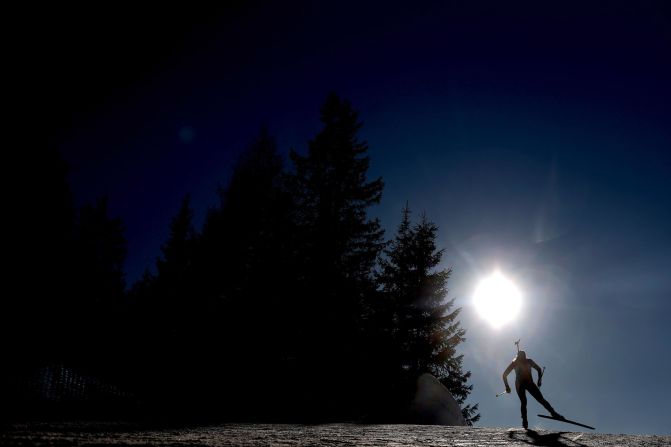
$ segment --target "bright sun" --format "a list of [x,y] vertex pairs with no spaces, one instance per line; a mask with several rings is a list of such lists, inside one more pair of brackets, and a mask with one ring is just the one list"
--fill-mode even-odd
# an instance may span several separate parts
[[474,304],[479,314],[494,327],[498,328],[510,321],[517,315],[521,307],[521,293],[513,283],[497,271],[490,276],[484,279],[479,283],[474,295]]

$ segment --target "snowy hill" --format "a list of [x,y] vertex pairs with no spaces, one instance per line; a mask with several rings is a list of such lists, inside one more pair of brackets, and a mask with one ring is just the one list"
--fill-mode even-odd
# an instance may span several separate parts
[[120,424],[32,424],[11,426],[0,432],[0,445],[74,446],[89,445],[105,446],[125,445],[218,446],[317,446],[321,445],[336,446],[442,446],[458,445],[467,446],[526,446],[530,445],[551,446],[671,446],[671,436],[620,435],[547,430],[527,431],[521,429],[454,427],[427,425],[370,425],[336,424],[318,425],[232,424],[186,429],[140,430],[136,427]]

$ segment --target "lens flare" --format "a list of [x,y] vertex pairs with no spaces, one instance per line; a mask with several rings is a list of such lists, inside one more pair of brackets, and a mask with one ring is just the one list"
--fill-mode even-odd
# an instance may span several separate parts
[[521,293],[513,283],[497,271],[490,276],[482,280],[477,287],[473,297],[473,302],[478,313],[495,328],[499,328],[516,317],[520,310],[522,302]]

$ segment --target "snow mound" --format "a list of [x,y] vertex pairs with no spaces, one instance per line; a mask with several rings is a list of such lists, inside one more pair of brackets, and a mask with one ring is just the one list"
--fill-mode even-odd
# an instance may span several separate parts
[[437,378],[430,374],[426,373],[420,376],[417,381],[417,388],[415,397],[412,403],[412,411],[416,418],[418,423],[423,424],[457,426],[463,426],[467,425],[460,408],[458,404],[447,388],[439,382]]

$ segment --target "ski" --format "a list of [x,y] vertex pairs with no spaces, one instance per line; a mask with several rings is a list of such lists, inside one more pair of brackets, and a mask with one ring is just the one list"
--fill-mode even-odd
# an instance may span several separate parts
[[551,416],[544,415],[538,414],[539,417],[542,417],[548,419],[557,420],[555,421],[565,422],[583,427],[594,430],[596,428],[581,423],[564,418],[558,419],[560,418],[555,418]]

